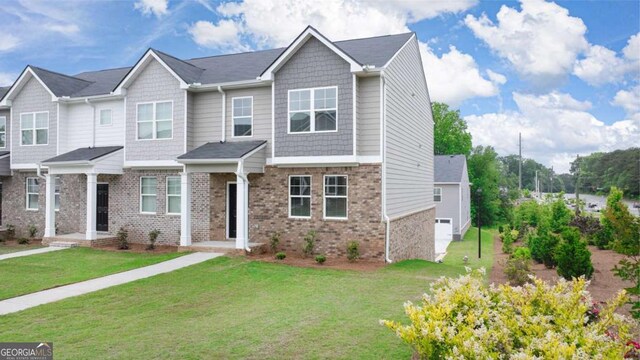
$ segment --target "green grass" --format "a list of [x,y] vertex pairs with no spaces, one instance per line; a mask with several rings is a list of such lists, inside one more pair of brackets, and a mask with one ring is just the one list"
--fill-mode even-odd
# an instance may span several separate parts
[[73,248],[59,251],[8,259],[0,261],[0,299],[5,299],[46,289],[116,273],[153,264],[180,256],[183,253],[151,254],[127,253],[98,250],[87,248]]
[[[467,240],[452,244],[451,253],[457,254],[438,264],[415,260],[400,262],[372,272],[363,272],[302,268],[223,257],[154,277],[5,316],[0,320],[0,338],[4,341],[54,341],[56,359],[110,358],[117,359],[178,358],[182,359],[221,358],[275,359],[290,358],[336,358],[349,359],[410,358],[411,350],[390,331],[378,324],[379,319],[405,320],[402,304],[408,300],[418,300],[435,278],[464,273],[464,267],[460,255],[473,250],[473,242]],[[485,240],[486,256],[473,266],[490,265],[491,239],[489,235]]]
[[31,250],[44,247],[41,245],[22,245],[18,244],[14,245],[7,245],[3,243],[0,243],[0,255],[16,252],[22,251]]

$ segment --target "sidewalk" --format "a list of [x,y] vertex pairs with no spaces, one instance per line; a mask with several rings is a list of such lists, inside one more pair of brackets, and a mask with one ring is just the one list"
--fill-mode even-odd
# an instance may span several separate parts
[[59,287],[34,293],[0,301],[0,315],[3,315],[20,311],[36,306],[53,302],[72,297],[81,295],[145,278],[160,274],[170,272],[185,267],[203,262],[217,257],[223,255],[219,253],[194,253],[160,263],[116,274]]
[[19,257],[32,255],[44,253],[61,250],[67,249],[68,248],[60,247],[42,247],[44,248],[40,248],[29,250],[21,251],[0,255],[0,260],[2,260]]

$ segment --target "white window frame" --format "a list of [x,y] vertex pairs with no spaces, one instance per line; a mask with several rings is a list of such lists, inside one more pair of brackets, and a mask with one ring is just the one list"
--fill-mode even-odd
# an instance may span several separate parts
[[[50,120],[49,111],[39,111],[37,112],[28,112],[20,113],[19,119],[20,127],[19,138],[20,136],[20,146],[45,146],[49,145],[49,130]],[[47,113],[47,124],[46,128],[41,127],[36,127],[36,114]],[[22,124],[22,119],[23,115],[33,115],[33,127],[29,129],[23,129]],[[47,142],[43,144],[37,144],[37,130],[44,130],[46,129],[47,133]],[[32,141],[34,141],[30,144],[23,144],[22,132],[25,130],[30,130],[33,132]]]
[[[36,208],[29,208],[29,199],[30,195],[34,195],[37,196],[38,201],[35,203],[38,204],[39,202],[39,179],[36,177],[27,177],[25,181],[25,202],[26,200],[25,206],[26,210],[31,211],[38,211],[39,209],[39,205],[36,205]],[[38,185],[38,191],[34,193],[30,193],[29,190],[29,182],[30,180],[34,180],[36,181],[36,185]]]
[[[313,186],[312,188],[313,181],[313,177],[310,175],[289,175],[288,180],[287,188],[288,196],[288,217],[294,219],[312,219],[312,200]],[[309,216],[293,216],[291,213],[291,207],[292,203],[291,201],[292,197],[291,192],[291,179],[294,177],[309,177],[309,195],[295,195],[296,199],[298,197],[305,198],[309,198],[309,202],[310,206]]]
[[[442,187],[434,187],[434,192],[433,194],[434,198],[434,202],[437,203],[441,203],[442,201]],[[439,195],[437,195],[441,198],[438,200],[436,200],[436,190],[439,190]]]
[[[254,133],[254,107],[253,96],[244,96],[240,97],[233,97],[231,102],[232,112],[232,127],[231,131],[232,133],[232,137],[237,138],[248,138],[253,137]],[[251,118],[251,135],[237,135],[235,132],[235,128],[236,118]],[[250,107],[251,111],[251,116],[236,116],[234,102],[237,100],[243,100],[246,99],[251,99],[251,105]]]
[[56,176],[55,178],[54,176],[54,208],[55,212],[60,210],[60,206],[61,196],[60,197],[61,191],[61,187],[62,185],[60,176]]
[[[348,196],[349,192],[349,182],[348,175],[338,174],[329,174],[323,176],[323,219],[328,220],[348,220],[349,206]],[[345,217],[327,216],[326,201],[327,197],[332,198],[342,198],[346,199],[346,213]],[[326,190],[326,177],[346,177],[346,195],[327,195]]]
[[[160,100],[162,101],[144,102],[136,103],[136,141],[141,141],[172,140],[174,133],[173,129],[174,121],[174,104],[173,100]],[[162,121],[171,121],[171,137],[167,138],[157,138],[157,114],[156,110],[157,104],[162,103],[171,103],[171,120],[159,120]],[[153,105],[153,119],[146,121],[139,121],[138,116],[140,115],[138,110],[141,105],[149,105],[149,104]],[[152,138],[148,139],[143,139],[139,138],[139,124],[142,123],[152,123]]]
[[[111,126],[113,123],[113,112],[111,108],[104,108],[106,109],[101,109],[99,110],[99,114],[98,125],[102,127]],[[109,114],[109,122],[107,123],[102,123],[102,116],[103,112],[108,112]],[[137,107],[136,110],[137,112]]]
[[4,122],[4,131],[0,131],[0,138],[4,133],[4,146],[0,147],[1,148],[3,149],[7,147],[7,118],[4,116],[0,116],[0,123],[3,122]]
[[[167,215],[181,215],[181,212],[175,213],[170,212],[169,209],[169,198],[172,197],[176,198],[181,199],[181,177],[179,176],[167,176],[165,180],[166,184],[165,195],[166,195],[165,204],[166,202],[166,207],[165,211]],[[169,179],[173,179],[177,180],[180,186],[180,191],[177,195],[175,194],[169,194]]]
[[[155,176],[142,176],[140,177],[139,190],[139,208],[140,214],[148,214],[153,215],[157,214],[157,202],[158,198],[157,183],[157,177]],[[156,179],[156,190],[154,195],[144,195],[142,192],[142,187],[143,179],[145,179],[148,178]],[[143,211],[143,206],[142,208],[143,200],[143,196],[155,196],[156,200],[156,211],[152,212]]]
[[[287,128],[288,134],[300,134],[323,133],[327,133],[338,132],[339,126],[339,108],[338,104],[339,100],[338,91],[338,86],[328,86],[326,87],[305,88],[293,89],[288,90],[287,105],[288,112],[287,113]],[[325,110],[332,110],[332,108],[315,109],[315,90],[320,90],[323,89],[335,89],[336,93],[336,105],[335,109],[336,113],[336,130],[325,130],[315,131],[315,112]],[[290,100],[292,92],[299,92],[301,91],[310,91],[310,106],[309,110],[310,114],[310,130],[303,132],[291,132],[291,117]],[[294,112],[300,112],[299,110]]]

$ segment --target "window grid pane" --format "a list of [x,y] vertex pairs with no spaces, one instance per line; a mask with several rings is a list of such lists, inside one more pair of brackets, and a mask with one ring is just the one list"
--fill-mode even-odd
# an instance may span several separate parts
[[312,89],[289,91],[289,133],[337,131],[337,88],[332,87],[330,88],[316,88]]
[[6,147],[6,118],[4,117],[0,117],[0,148],[2,148]]
[[252,98],[233,98],[233,136],[239,137],[240,136],[252,136]]
[[325,217],[330,218],[347,218],[347,213],[348,185],[347,176],[325,176],[324,181],[325,209]]
[[311,176],[291,176],[290,179],[289,189],[290,197],[290,216],[295,217],[311,217]]
[[112,113],[110,109],[104,109],[100,111],[100,125],[111,125],[112,121]]

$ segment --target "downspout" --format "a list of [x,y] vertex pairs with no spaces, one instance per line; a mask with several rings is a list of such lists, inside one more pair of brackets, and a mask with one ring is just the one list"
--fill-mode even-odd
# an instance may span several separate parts
[[380,73],[381,83],[382,81],[381,88],[381,122],[382,144],[381,148],[382,154],[381,153],[382,161],[382,216],[386,224],[385,233],[385,260],[388,264],[393,262],[390,258],[390,219],[387,213],[386,198],[387,195],[386,190],[386,150],[387,146],[386,141],[387,141],[386,132],[386,81],[384,73],[384,69]]
[[225,143],[226,139],[226,93],[222,90],[222,86],[218,86],[217,89],[220,94],[221,94],[222,100],[222,125],[221,142]]
[[37,177],[42,179],[46,181],[46,177],[45,176],[41,174],[41,163],[38,163],[37,166],[36,173]]
[[[249,182],[248,178],[244,173],[244,159],[241,158],[238,163],[238,167],[235,175],[243,179],[246,183],[247,189],[249,186]],[[249,230],[248,221],[248,216],[246,216],[244,223],[246,230],[244,242],[244,247],[246,252],[252,252],[248,244],[249,242],[249,235],[248,228]],[[245,201],[248,205],[248,192],[245,197]],[[246,207],[247,214],[249,210],[248,206]],[[242,214],[243,218],[246,214]],[[241,190],[244,191],[244,189]]]
[[85,103],[89,105],[92,109],[92,138],[91,147],[95,147],[95,143],[96,133],[95,135],[96,129],[96,121],[95,106],[93,103],[92,104],[88,98],[85,98]]

